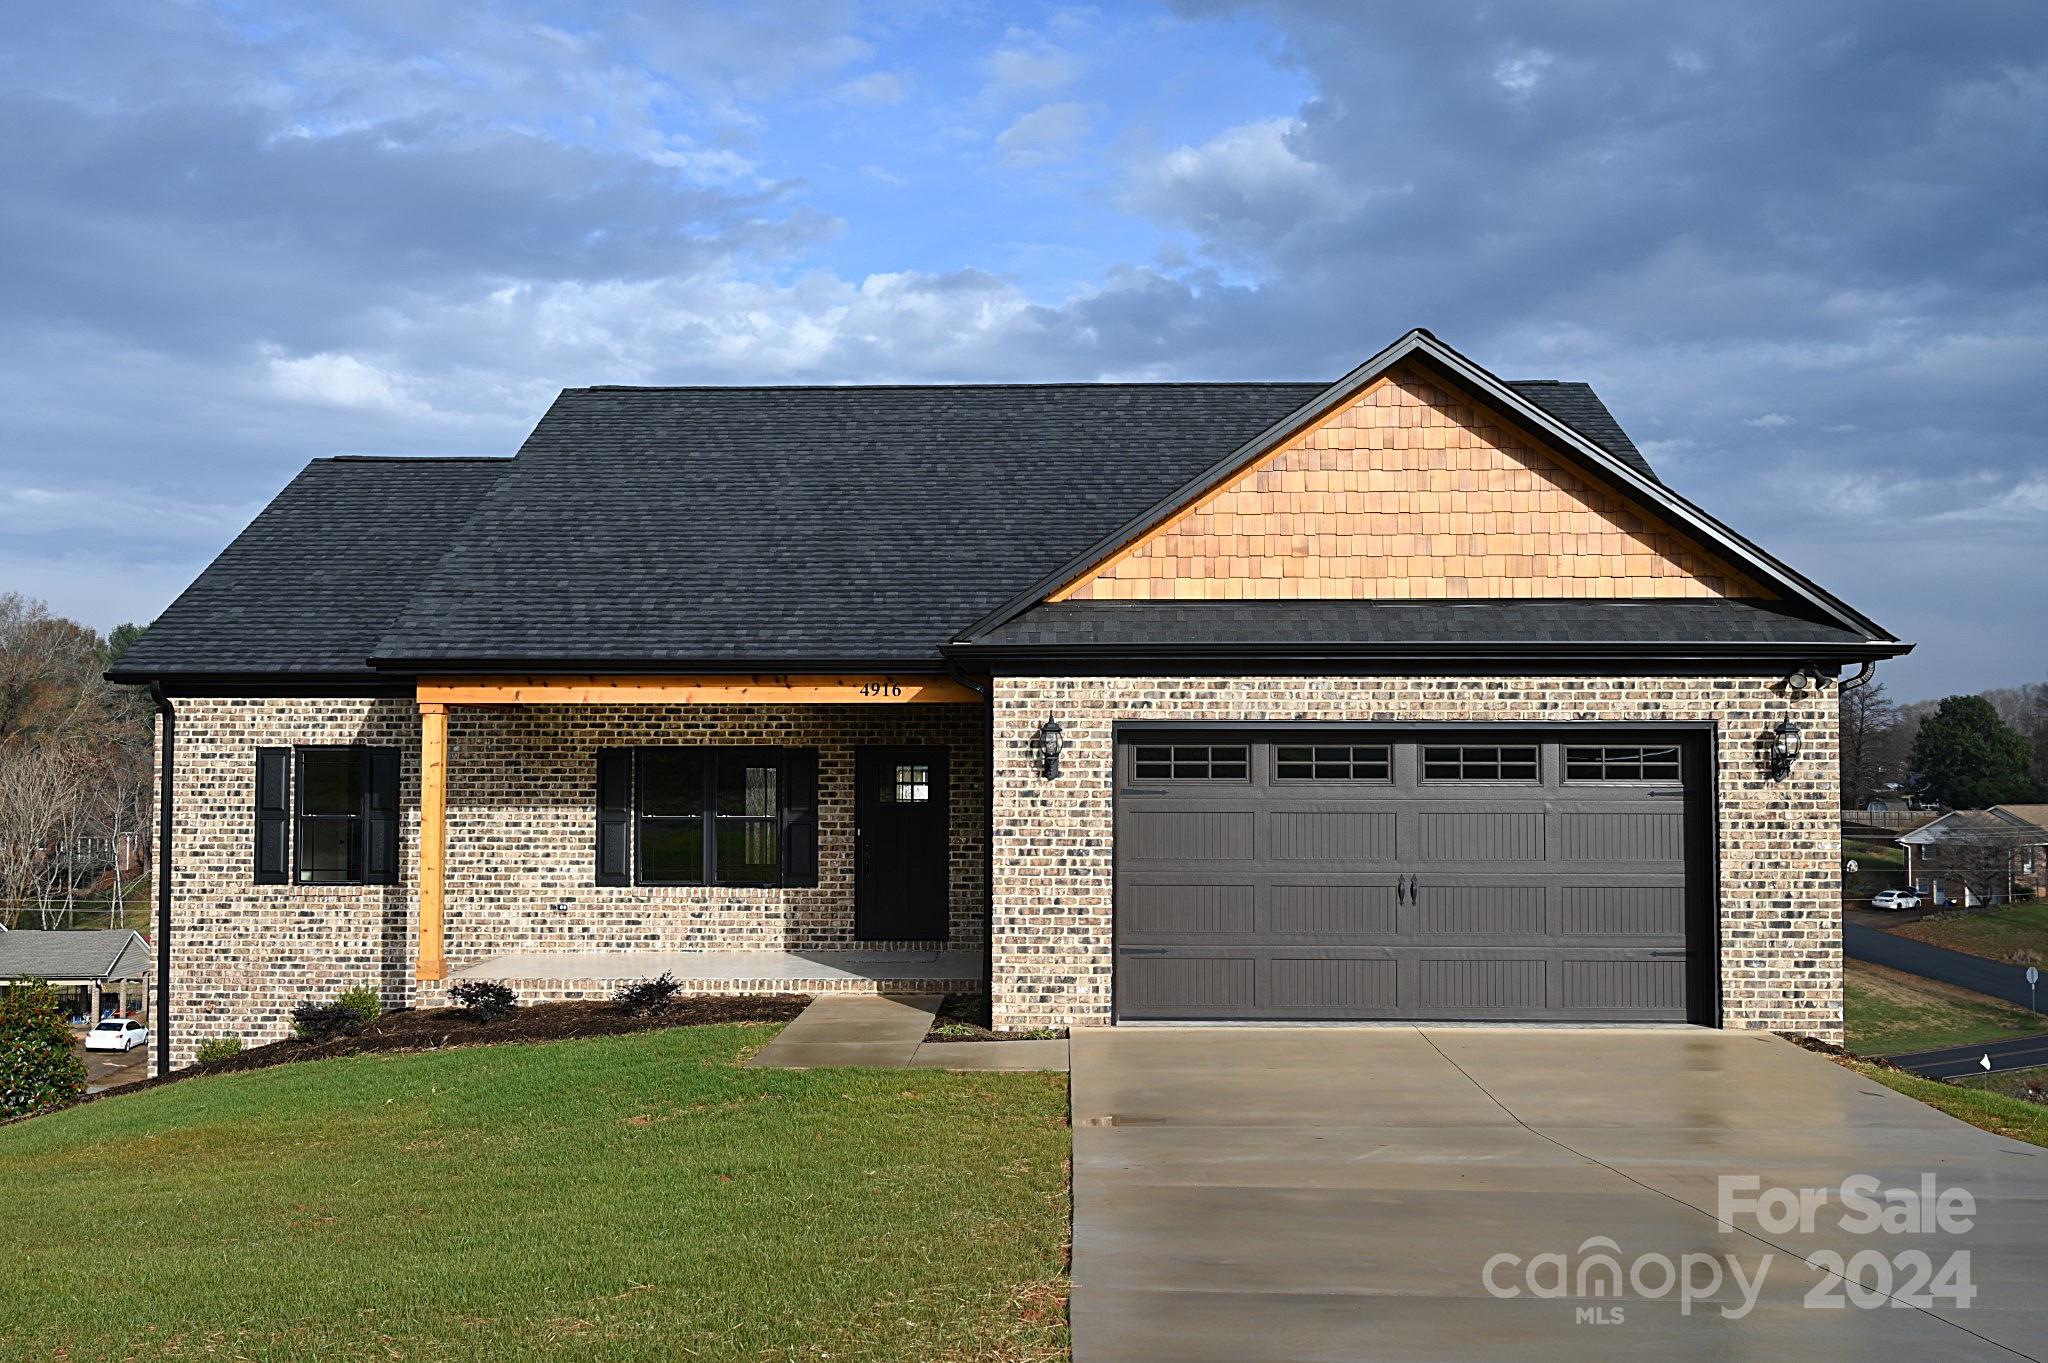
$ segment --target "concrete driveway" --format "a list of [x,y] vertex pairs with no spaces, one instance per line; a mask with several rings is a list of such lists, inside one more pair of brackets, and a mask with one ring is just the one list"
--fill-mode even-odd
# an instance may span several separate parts
[[[2048,1151],[1982,1133],[1772,1036],[1699,1030],[1438,1028],[1128,1028],[1079,1030],[1072,1041],[1075,1166],[1073,1341],[1076,1362],[1497,1359],[1512,1363],[1620,1357],[1909,1360],[2044,1358],[2048,1343]],[[1918,1193],[1923,1175],[1974,1197],[1973,1227],[1917,1233],[1855,1229],[1858,1214],[1838,1196],[1843,1179],[1858,1173]],[[1756,1190],[1827,1188],[1807,1228],[1731,1206],[1732,1230],[1719,1219],[1722,1175],[1753,1176]],[[1916,1250],[1937,1270],[1963,1249],[1975,1300],[1959,1309],[1935,1281],[1915,1306]],[[1603,1252],[1622,1266],[1620,1295],[1604,1294]],[[1824,1266],[1834,1253],[1857,1287]],[[1674,1272],[1693,1283],[1692,1301],[1670,1281]]]

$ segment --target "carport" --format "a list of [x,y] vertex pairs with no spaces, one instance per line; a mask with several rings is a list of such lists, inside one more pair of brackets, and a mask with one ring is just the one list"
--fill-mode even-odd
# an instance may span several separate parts
[[[88,1026],[100,1019],[108,992],[115,996],[117,1013],[149,1023],[153,963],[151,946],[139,933],[128,929],[57,931],[23,930],[0,932],[0,988],[10,988],[31,979],[47,983],[68,999],[73,1016],[86,1018]],[[140,1011],[130,1014],[131,1002]]]

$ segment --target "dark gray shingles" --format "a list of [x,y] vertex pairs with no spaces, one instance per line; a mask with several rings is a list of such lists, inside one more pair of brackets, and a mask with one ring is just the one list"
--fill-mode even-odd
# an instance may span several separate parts
[[1651,480],[1660,481],[1655,472],[1591,387],[1587,383],[1555,380],[1515,380],[1508,383],[1517,393]]
[[1409,602],[1341,601],[1144,602],[1064,602],[1036,606],[974,643],[997,646],[1157,646],[1509,644],[1514,645],[1678,643],[1854,645],[1866,642],[1861,635],[1793,613],[1777,602],[1749,601],[1488,600]]
[[25,929],[0,933],[0,979],[38,978],[56,980],[136,978],[151,965],[147,944],[131,929],[51,931]]
[[369,674],[366,661],[377,640],[511,462],[507,459],[395,459],[353,457],[317,460],[296,476],[124,655],[111,675],[130,680],[201,674]]
[[[566,661],[626,665],[674,659],[718,662],[876,659],[933,663],[937,645],[1323,391],[1321,384],[1086,384],[797,388],[599,388],[564,391],[524,446],[516,465],[376,650],[385,663]],[[1581,415],[1606,412],[1582,385],[1567,385]]]

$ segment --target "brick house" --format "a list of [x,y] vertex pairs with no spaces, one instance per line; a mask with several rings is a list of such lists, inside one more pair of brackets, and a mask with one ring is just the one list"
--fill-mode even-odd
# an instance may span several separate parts
[[506,978],[528,998],[583,996],[667,968],[695,989],[987,989],[996,1027],[1175,1019],[1431,1019],[1687,1023],[1841,1036],[1835,720],[1837,674],[1908,647],[1666,486],[1585,384],[1502,380],[1418,330],[1335,382],[565,390],[513,459],[318,459],[287,486],[122,659],[114,678],[154,687],[160,716],[164,1064],[183,1064],[207,1036],[277,1037],[293,1004],[370,981],[393,1003],[436,1001],[454,978]]

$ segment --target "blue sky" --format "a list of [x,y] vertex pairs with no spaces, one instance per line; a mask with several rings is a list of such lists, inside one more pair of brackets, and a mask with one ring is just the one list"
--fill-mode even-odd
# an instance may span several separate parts
[[0,589],[22,590],[100,626],[153,616],[307,458],[334,453],[509,453],[560,387],[592,383],[1332,377],[1410,326],[1425,325],[1504,376],[1588,378],[1674,484],[1922,646],[1882,673],[1902,699],[2044,678],[2043,529],[2048,523],[2048,7],[2013,3],[1361,3],[746,5],[192,3],[37,6],[12,15],[0,62]]

